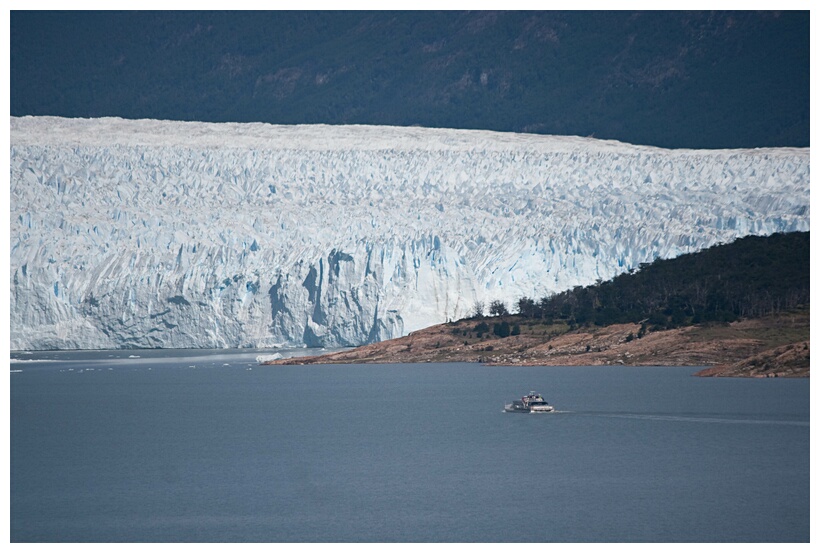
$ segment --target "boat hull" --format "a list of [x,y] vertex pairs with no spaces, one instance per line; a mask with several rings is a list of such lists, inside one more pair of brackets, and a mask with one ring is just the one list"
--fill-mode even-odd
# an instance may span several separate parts
[[554,408],[551,406],[533,406],[531,407],[522,405],[520,406],[513,404],[505,404],[505,412],[518,413],[546,413],[553,412]]

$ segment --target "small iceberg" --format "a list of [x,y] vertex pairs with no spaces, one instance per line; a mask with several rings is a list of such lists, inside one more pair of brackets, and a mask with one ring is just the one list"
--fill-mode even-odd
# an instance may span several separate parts
[[260,355],[256,357],[257,364],[262,364],[269,361],[273,361],[278,360],[283,358],[283,355],[280,353],[276,353],[271,355]]

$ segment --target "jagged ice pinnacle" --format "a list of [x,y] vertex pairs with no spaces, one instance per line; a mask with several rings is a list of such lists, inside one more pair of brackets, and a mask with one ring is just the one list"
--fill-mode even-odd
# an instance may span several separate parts
[[809,229],[809,149],[669,150],[592,139],[475,131],[365,126],[288,126],[40,117],[11,118],[10,324],[12,349],[159,347],[189,348],[353,345],[395,337],[431,324],[467,316],[476,301],[504,300],[510,308],[521,295],[535,298],[611,277],[657,258],[668,258],[747,235]]

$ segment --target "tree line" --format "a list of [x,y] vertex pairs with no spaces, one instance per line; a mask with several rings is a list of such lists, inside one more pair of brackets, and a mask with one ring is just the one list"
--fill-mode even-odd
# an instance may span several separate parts
[[[642,331],[664,329],[709,322],[729,322],[742,318],[754,318],[809,306],[810,290],[809,247],[809,232],[796,232],[765,237],[751,236],[739,239],[734,242],[672,259],[641,264],[639,268],[606,281],[585,287],[581,286],[539,299],[521,297],[515,306],[520,317],[541,320],[548,324],[560,321],[572,326],[592,324],[603,326],[619,323],[643,323]],[[489,304],[490,316],[503,316],[511,314],[504,302],[496,300]],[[484,316],[485,305],[478,301],[473,308],[473,316]]]

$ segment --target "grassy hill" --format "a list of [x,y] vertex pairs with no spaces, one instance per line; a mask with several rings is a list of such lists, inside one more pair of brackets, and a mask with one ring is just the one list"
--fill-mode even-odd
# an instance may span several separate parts
[[[759,237],[748,237],[704,251],[646,265],[633,274],[624,274],[610,281],[561,293],[536,304],[537,311],[491,317],[475,317],[428,328],[400,338],[320,357],[283,360],[276,363],[377,363],[466,361],[505,365],[598,365],[607,364],[708,366],[702,376],[808,376],[810,367],[809,326],[809,233],[793,233]],[[531,306],[523,297],[519,305]]]

